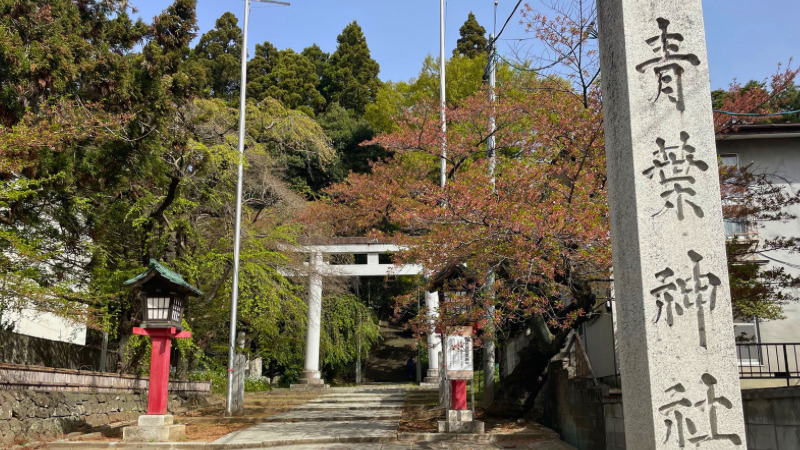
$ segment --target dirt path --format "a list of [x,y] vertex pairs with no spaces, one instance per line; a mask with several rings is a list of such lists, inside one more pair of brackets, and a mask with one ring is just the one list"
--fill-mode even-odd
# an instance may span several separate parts
[[383,339],[370,353],[364,365],[364,379],[368,382],[407,382],[415,379],[415,373],[409,379],[406,364],[409,357],[416,357],[415,340],[411,337],[405,337],[403,328],[381,321],[380,335]]

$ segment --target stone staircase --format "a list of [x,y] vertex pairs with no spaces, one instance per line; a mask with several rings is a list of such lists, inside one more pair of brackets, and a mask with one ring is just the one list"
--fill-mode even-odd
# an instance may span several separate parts
[[364,386],[356,388],[330,388],[320,397],[294,407],[287,411],[265,418],[263,422],[220,438],[213,444],[235,444],[237,447],[251,445],[255,448],[261,446],[266,447],[348,442],[352,443],[365,442],[377,443],[396,442],[397,438],[396,434],[405,398],[406,389],[400,386]]
[[[429,432],[398,432],[403,411],[422,414],[439,408],[437,391],[420,389],[406,385],[391,384],[367,385],[354,387],[331,388],[320,392],[320,396],[296,405],[288,410],[262,419],[251,427],[234,432],[206,445],[210,448],[231,448],[321,449],[346,449],[357,450],[380,449],[470,449],[531,448],[543,450],[567,450],[573,448],[560,440],[554,431],[541,427],[515,434],[453,434]],[[245,402],[251,412],[260,405]]]

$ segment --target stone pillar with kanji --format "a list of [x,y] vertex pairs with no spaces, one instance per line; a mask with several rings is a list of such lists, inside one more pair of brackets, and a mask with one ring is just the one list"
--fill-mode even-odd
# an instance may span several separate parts
[[599,0],[598,17],[614,279],[617,306],[626,445],[633,449],[650,449],[694,447],[720,449],[745,448],[745,436],[729,288],[703,18],[700,0],[665,1],[645,0]]

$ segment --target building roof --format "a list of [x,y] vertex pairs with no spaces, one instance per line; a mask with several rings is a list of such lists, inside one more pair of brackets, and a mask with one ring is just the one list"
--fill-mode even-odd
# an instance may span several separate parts
[[180,274],[169,269],[154,259],[150,259],[150,264],[148,269],[133,278],[122,283],[127,286],[134,286],[144,284],[155,276],[159,276],[169,283],[173,284],[181,290],[187,293],[199,296],[203,294],[203,292],[185,281]]
[[781,124],[749,124],[737,125],[725,132],[717,135],[717,140],[755,139],[783,138],[800,137],[800,123],[785,123]]

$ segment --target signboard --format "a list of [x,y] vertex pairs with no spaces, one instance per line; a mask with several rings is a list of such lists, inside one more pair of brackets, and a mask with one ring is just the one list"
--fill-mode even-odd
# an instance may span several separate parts
[[473,359],[472,328],[467,326],[465,327],[449,327],[447,330],[446,350],[447,378],[453,380],[467,380],[473,378]]

